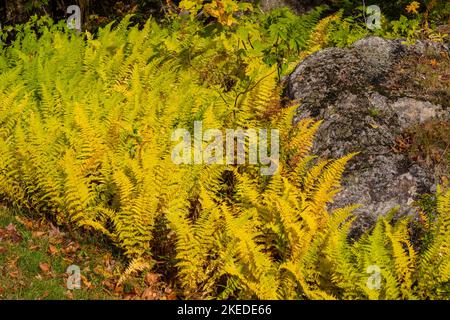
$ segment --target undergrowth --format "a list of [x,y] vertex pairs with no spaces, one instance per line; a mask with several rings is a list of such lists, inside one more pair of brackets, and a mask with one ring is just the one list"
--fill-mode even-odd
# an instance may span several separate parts
[[[230,0],[231,13],[212,6],[204,8],[216,21],[209,24],[190,15],[170,17],[164,25],[149,19],[144,26],[131,26],[129,16],[116,25],[112,23],[93,34],[86,32],[80,35],[65,29],[62,23],[54,24],[47,18],[36,19],[14,28],[16,35],[13,43],[0,49],[0,197],[8,205],[47,216],[61,226],[98,233],[106,237],[125,254],[130,263],[119,283],[135,272],[155,267],[155,258],[174,262],[169,268],[185,298],[284,299],[409,299],[448,298],[450,274],[449,238],[450,191],[442,185],[437,192],[436,217],[427,232],[427,243],[418,250],[412,246],[409,218],[405,217],[393,223],[394,211],[383,217],[357,241],[349,242],[348,237],[356,205],[329,211],[328,205],[340,188],[340,177],[354,154],[328,161],[317,159],[309,153],[319,123],[306,118],[293,126],[292,119],[297,105],[281,109],[279,81],[304,55],[330,45],[346,45],[369,33],[361,25],[344,18],[341,12],[327,17],[322,17],[323,7],[298,17],[285,8],[261,15],[248,13],[239,19],[232,14],[239,11]],[[174,143],[170,138],[175,128],[187,128],[192,134],[194,121],[203,121],[203,129],[274,128],[280,131],[281,154],[278,172],[272,176],[260,176],[259,167],[243,164],[217,165],[177,165],[170,159]],[[369,285],[374,269],[380,281]]]

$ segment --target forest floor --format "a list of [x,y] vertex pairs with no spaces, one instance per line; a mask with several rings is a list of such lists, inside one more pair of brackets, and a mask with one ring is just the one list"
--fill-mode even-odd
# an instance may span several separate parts
[[[37,220],[30,216],[0,206],[0,299],[25,299],[29,300],[44,299],[52,300],[71,299],[95,300],[110,299],[176,299],[176,295],[160,278],[158,274],[146,273],[132,277],[123,284],[117,283],[126,266],[125,258],[113,249],[110,243],[101,239],[62,231],[46,220]],[[81,276],[81,288],[69,290],[67,268],[73,265],[79,267]]]

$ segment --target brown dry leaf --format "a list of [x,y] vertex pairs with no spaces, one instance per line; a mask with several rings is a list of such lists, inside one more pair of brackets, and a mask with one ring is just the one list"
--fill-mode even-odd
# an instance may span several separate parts
[[107,254],[103,256],[103,261],[105,268],[106,271],[111,272],[113,271],[116,265],[116,262],[112,257],[110,253]]
[[121,293],[122,295],[124,288],[123,290],[123,286],[119,285],[117,285],[114,289],[114,291],[115,293],[120,295]]
[[54,245],[61,244],[63,240],[63,238],[49,238],[49,243]]
[[6,265],[9,270],[16,269],[17,269],[17,262],[19,258],[19,256],[17,256],[14,258],[9,260],[6,264]]
[[112,273],[107,270],[104,269],[101,265],[97,265],[93,270],[97,275],[100,275],[104,277],[105,278],[110,278],[114,275]]
[[44,299],[49,296],[49,292],[47,291],[45,291],[40,298],[40,299]]
[[175,293],[171,288],[167,287],[166,287],[164,291],[164,293],[167,295],[165,296],[167,300],[176,300],[177,298],[176,294]]
[[15,271],[13,271],[9,273],[9,276],[12,278],[17,278],[19,275],[19,271],[17,270]]
[[50,271],[50,265],[46,263],[39,263],[39,268],[40,268],[42,272],[47,273]]
[[73,258],[69,257],[63,257],[63,261],[67,263],[69,265],[74,264],[74,260],[75,261]]
[[102,257],[103,263],[104,261],[105,266],[109,264],[109,260],[110,261],[112,257],[110,253],[106,253],[108,254],[104,254]]
[[73,253],[77,252],[80,248],[80,246],[79,244],[74,242],[70,242],[65,248],[60,251],[62,251],[67,254]]
[[3,247],[0,247],[0,254],[7,252],[7,249]]
[[145,283],[150,286],[151,286],[158,282],[159,280],[159,275],[152,273],[147,273],[145,276]]
[[115,291],[115,285],[109,280],[104,280],[103,282],[102,280],[102,285],[109,289],[110,290]]
[[145,300],[156,300],[157,298],[157,293],[154,292],[152,288],[146,288],[143,293],[142,292],[141,298]]
[[85,276],[81,275],[81,278],[84,285],[89,289],[90,289],[94,286],[92,284]]
[[58,227],[56,227],[52,224],[50,224],[50,229],[48,233],[48,236],[51,238],[62,238],[62,236],[66,233],[61,232]]
[[30,245],[29,249],[32,251],[38,251],[40,248],[40,246],[36,245]]
[[67,290],[66,293],[66,297],[67,295],[68,299],[72,299],[71,300],[74,298],[73,294],[71,290]]
[[33,227],[33,222],[30,220],[23,217],[15,216],[15,219],[29,230],[31,230]]
[[4,290],[1,286],[0,289],[0,295],[3,294]]
[[130,11],[130,13],[136,13],[137,12],[139,7],[138,4],[134,4],[136,5],[133,5]]
[[177,298],[176,294],[172,293],[173,294],[167,295],[167,300],[177,300]]
[[93,270],[93,272],[97,274],[98,275],[102,275],[104,272],[103,267],[99,265],[96,265]]
[[87,266],[82,269],[82,270],[84,274],[90,273],[91,271],[90,266]]
[[50,244],[48,251],[52,256],[57,254],[58,252],[58,250],[55,246],[51,245]]
[[8,238],[14,243],[18,243],[18,242],[22,241],[22,237],[18,232],[15,226],[11,222],[6,228]]
[[39,231],[33,231],[32,233],[32,237],[34,237],[39,238],[44,236],[45,234],[45,232]]

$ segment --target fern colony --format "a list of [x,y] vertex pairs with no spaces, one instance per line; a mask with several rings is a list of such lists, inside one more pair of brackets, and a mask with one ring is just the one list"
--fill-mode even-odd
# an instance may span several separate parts
[[[41,214],[69,228],[75,227],[103,235],[119,247],[131,261],[130,271],[145,267],[155,259],[166,259],[167,269],[176,270],[176,283],[184,298],[333,299],[417,299],[449,297],[450,259],[448,241],[450,237],[450,190],[439,189],[436,219],[427,233],[429,241],[418,249],[411,244],[408,218],[392,223],[392,214],[379,219],[375,227],[357,239],[347,239],[353,218],[351,206],[328,212],[327,206],[339,190],[339,181],[346,163],[353,155],[332,161],[318,160],[309,154],[315,132],[320,124],[306,119],[292,127],[292,119],[296,106],[281,108],[278,81],[306,51],[317,51],[324,42],[324,28],[339,15],[320,22],[321,9],[299,17],[283,9],[264,15],[250,15],[237,24],[210,8],[211,14],[216,14],[220,23],[206,26],[190,17],[170,20],[164,28],[151,19],[142,27],[130,26],[129,16],[115,27],[108,25],[95,36],[88,33],[78,35],[43,18],[18,27],[16,39],[0,50],[0,199],[9,205]],[[204,128],[276,128],[280,130],[281,151],[279,171],[273,176],[261,176],[258,167],[247,165],[175,165],[171,159],[171,133],[177,128],[193,128],[193,122],[202,120]],[[379,270],[379,279],[370,279],[373,266]]]

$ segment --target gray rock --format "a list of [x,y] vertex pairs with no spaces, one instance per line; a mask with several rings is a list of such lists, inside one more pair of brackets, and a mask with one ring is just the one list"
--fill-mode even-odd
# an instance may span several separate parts
[[261,9],[265,12],[278,8],[283,7],[287,7],[291,9],[294,13],[300,14],[308,11],[314,8],[314,7],[323,3],[323,1],[319,0],[304,0],[300,1],[296,0],[260,0],[259,4]]
[[329,48],[318,52],[305,59],[286,80],[286,96],[300,104],[296,120],[306,117],[321,119],[323,123],[318,132],[312,152],[323,158],[337,158],[352,152],[361,152],[349,164],[343,179],[343,190],[336,198],[332,207],[339,207],[357,202],[364,205],[355,212],[360,216],[358,229],[363,229],[371,225],[379,214],[384,214],[399,205],[401,214],[416,212],[411,203],[421,194],[434,191],[437,180],[431,168],[413,163],[407,155],[393,152],[397,137],[409,127],[436,118],[449,120],[449,83],[439,83],[433,88],[427,87],[427,79],[417,85],[414,81],[417,75],[427,77],[427,74],[417,74],[414,64],[407,61],[415,61],[424,56],[448,59],[448,49],[445,45],[423,42],[419,42],[410,46],[405,45],[399,40],[388,40],[376,37],[370,37],[357,42],[349,49]]

